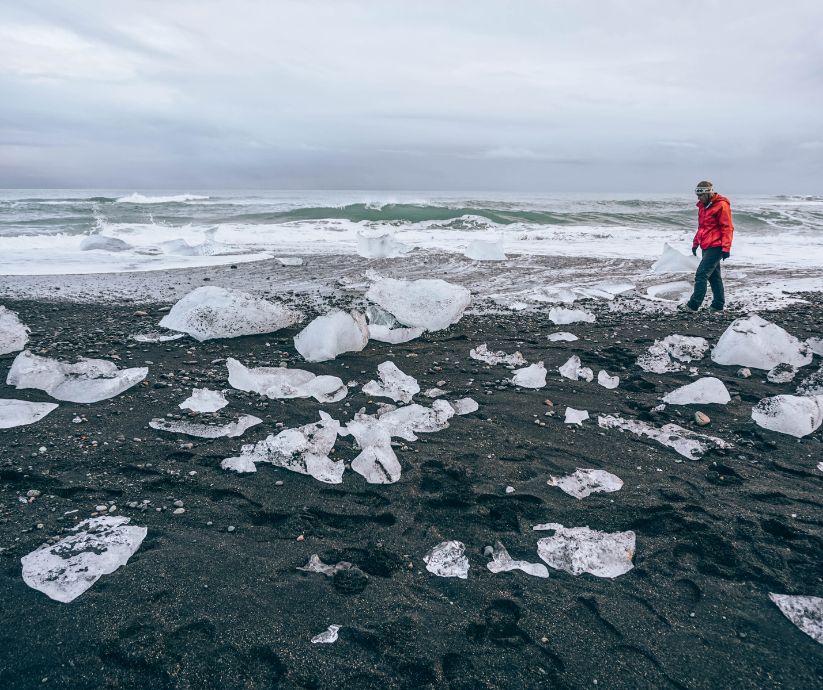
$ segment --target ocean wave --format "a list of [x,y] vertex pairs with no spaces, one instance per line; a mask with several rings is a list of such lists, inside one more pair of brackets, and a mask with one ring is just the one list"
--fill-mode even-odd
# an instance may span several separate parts
[[188,194],[165,196],[146,196],[137,192],[127,196],[118,198],[114,201],[117,203],[142,204],[155,204],[178,203],[207,200],[211,197],[207,196]]

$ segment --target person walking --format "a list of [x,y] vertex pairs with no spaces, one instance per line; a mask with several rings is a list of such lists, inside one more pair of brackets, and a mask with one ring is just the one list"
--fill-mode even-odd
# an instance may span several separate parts
[[698,212],[698,227],[693,241],[692,252],[696,257],[698,246],[702,251],[701,261],[695,273],[693,293],[688,301],[680,307],[681,310],[695,312],[700,308],[706,295],[708,281],[712,291],[711,310],[717,312],[722,311],[725,305],[725,296],[721,270],[721,262],[730,257],[732,239],[734,231],[730,203],[727,198],[714,191],[712,182],[705,180],[698,182],[695,190]]

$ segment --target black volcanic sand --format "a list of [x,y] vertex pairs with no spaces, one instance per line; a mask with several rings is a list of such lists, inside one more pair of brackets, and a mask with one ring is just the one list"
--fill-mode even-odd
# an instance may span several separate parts
[[[2,614],[0,618],[0,688],[509,688],[588,687],[609,688],[811,688],[823,685],[823,647],[792,625],[768,599],[768,592],[823,596],[823,513],[820,502],[823,430],[801,440],[760,429],[750,420],[750,406],[768,395],[793,392],[796,384],[768,384],[762,371],[745,380],[705,358],[699,371],[722,379],[734,397],[729,406],[700,406],[713,420],[706,430],[735,444],[691,462],[652,441],[596,426],[597,412],[691,427],[695,405],[651,412],[663,394],[692,380],[688,373],[657,375],[641,372],[634,361],[655,339],[674,333],[717,338],[736,315],[611,314],[598,302],[598,323],[554,327],[543,314],[466,316],[456,326],[398,346],[372,343],[363,351],[320,364],[305,364],[293,348],[293,331],[221,341],[136,344],[128,336],[156,324],[164,304],[88,305],[3,301],[33,328],[31,349],[56,358],[120,356],[120,366],[150,365],[148,381],[110,400],[90,405],[65,403],[38,424],[0,431]],[[397,449],[404,474],[395,485],[370,485],[349,469],[336,487],[268,465],[242,477],[219,469],[219,461],[278,429],[317,421],[319,408],[345,423],[359,407],[376,408],[358,388],[376,375],[376,365],[391,358],[426,389],[439,384],[454,398],[470,395],[480,403],[479,412],[452,419],[449,428]],[[240,438],[209,441],[151,430],[148,419],[174,412],[193,387],[228,388],[224,360],[228,355],[257,366],[284,362],[359,383],[343,402],[322,406],[311,400],[272,401],[230,389],[222,418],[248,412],[265,420]],[[132,560],[66,606],[24,585],[19,558],[91,514],[103,502],[149,531]],[[635,569],[614,580],[554,571],[544,581],[519,572],[491,574],[483,548],[500,539],[513,557],[537,562],[535,524],[545,522],[610,531],[636,531]],[[518,390],[506,383],[509,371],[470,360],[468,349],[485,341],[491,349],[520,350],[530,362],[544,360],[551,375],[543,390]],[[621,491],[577,500],[546,484],[547,478],[580,468],[605,468],[625,480]],[[471,565],[468,580],[439,578],[426,572],[422,558],[433,545],[448,539],[464,541]],[[799,337],[823,333],[820,295],[808,295],[809,301],[766,316]],[[555,369],[576,352],[585,365],[622,376],[618,390],[561,379]],[[316,552],[327,563],[350,560],[357,568],[331,578],[297,571]],[[588,410],[593,418],[578,429],[562,424],[565,405]],[[333,623],[343,626],[335,645],[312,645],[309,640]],[[350,460],[357,454],[350,437],[338,439],[334,457]],[[582,338],[573,343],[548,343],[546,334],[568,329]],[[46,402],[41,391],[4,389],[3,396]],[[43,494],[27,505],[19,500],[32,488]],[[4,377],[14,356],[0,357],[0,376]],[[127,507],[148,499],[148,510]],[[179,499],[186,513],[172,514]]]

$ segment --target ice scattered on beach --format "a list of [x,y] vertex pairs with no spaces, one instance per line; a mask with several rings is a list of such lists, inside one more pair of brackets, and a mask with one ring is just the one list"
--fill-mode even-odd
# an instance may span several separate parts
[[0,399],[0,429],[5,429],[32,424],[38,421],[58,407],[57,403],[42,403],[32,402],[14,399]]
[[667,243],[664,244],[663,250],[661,255],[652,266],[652,271],[657,274],[676,273],[694,273],[699,265],[699,260],[697,257],[682,253]]
[[473,359],[493,365],[502,364],[512,366],[526,365],[527,361],[519,351],[509,355],[502,351],[490,352],[485,342],[476,348],[470,350],[469,357]]
[[349,313],[338,310],[334,310],[311,321],[294,339],[295,348],[302,357],[310,362],[319,362],[335,359],[337,355],[347,352],[358,352],[364,349],[369,339],[369,331],[364,315],[354,310]]
[[790,435],[799,438],[809,435],[818,429],[823,421],[823,395],[808,396],[779,395],[760,400],[753,408],[751,414],[752,419],[760,426],[766,429]]
[[507,259],[503,246],[503,237],[495,241],[477,240],[470,242],[464,253],[467,258],[482,261],[502,261]]
[[769,593],[769,597],[778,607],[785,617],[806,634],[819,643],[823,644],[823,598],[810,596],[797,596]]
[[368,395],[380,397],[387,397],[393,400],[407,403],[411,401],[412,397],[421,390],[416,379],[403,373],[392,361],[386,361],[377,366],[380,382],[371,380],[362,387],[362,391]]
[[221,438],[225,437],[232,438],[240,436],[249,428],[261,423],[263,420],[255,416],[249,415],[242,415],[236,421],[219,425],[212,425],[181,420],[171,420],[160,418],[154,418],[148,424],[153,429],[192,436],[200,438]]
[[574,355],[569,358],[565,364],[558,368],[558,371],[562,377],[576,381],[582,379],[590,383],[593,379],[593,372],[590,368],[581,366],[581,361],[578,355]]
[[382,231],[366,230],[357,233],[357,252],[359,256],[366,258],[395,258],[411,251],[413,247],[408,246],[397,240],[394,234],[390,232]]
[[514,371],[511,381],[513,385],[525,388],[536,389],[546,386],[546,377],[547,373],[543,362],[541,361],[527,367],[520,369]]
[[598,423],[601,428],[618,428],[642,437],[647,437],[657,441],[663,445],[672,448],[679,454],[689,459],[699,459],[712,445],[721,448],[731,448],[732,445],[716,437],[697,433],[674,424],[667,424],[659,428],[638,420],[627,420],[617,416],[607,415],[598,417]]
[[232,338],[241,336],[270,333],[302,321],[302,315],[283,305],[258,298],[248,293],[214,286],[205,286],[193,290],[177,302],[160,322],[159,326],[185,333],[200,341],[218,338]]
[[556,332],[548,335],[547,338],[550,342],[570,342],[578,340],[578,337],[571,333],[567,332]]
[[407,342],[416,338],[426,331],[422,328],[413,328],[399,327],[399,323],[395,317],[376,305],[371,305],[365,310],[368,321],[369,338],[381,342],[396,344]]
[[316,553],[310,556],[307,566],[298,566],[296,569],[301,571],[313,573],[322,574],[328,577],[333,577],[337,572],[351,569],[353,565],[349,562],[341,561],[333,565],[324,563]]
[[680,387],[670,392],[662,398],[663,402],[674,405],[705,404],[719,404],[724,405],[730,402],[731,398],[723,382],[715,377],[703,377],[689,384]]
[[407,326],[423,328],[428,331],[437,331],[459,321],[471,300],[471,295],[468,289],[439,279],[423,279],[411,281],[384,278],[371,285],[366,294],[366,298],[395,316],[400,323]]
[[598,384],[605,388],[610,389],[614,389],[618,387],[620,380],[619,376],[610,376],[606,370],[599,370],[597,380]]
[[270,367],[248,368],[233,358],[228,358],[226,362],[229,384],[236,389],[249,392],[254,392],[272,399],[285,399],[314,397],[318,402],[325,403],[336,402],[346,397],[348,389],[340,378],[328,375],[315,376],[311,371],[281,367]]
[[23,351],[15,358],[7,377],[7,383],[19,389],[33,388],[43,390],[55,399],[79,403],[92,403],[114,397],[145,379],[148,373],[148,368],[142,367],[138,368],[120,369],[113,363],[105,360],[91,359],[82,359],[75,364],[71,364],[35,355],[28,351]]
[[397,482],[401,475],[401,466],[391,445],[391,427],[374,416],[358,413],[348,424],[339,430],[340,436],[352,435],[361,450],[360,454],[351,462],[351,468],[366,479],[369,484],[389,484]]
[[797,389],[797,395],[808,396],[823,395],[823,365],[821,365],[817,371],[813,372],[808,376],[802,380]]
[[568,406],[565,411],[565,416],[564,423],[569,424],[576,424],[582,427],[582,422],[590,418],[587,410],[579,410]]
[[0,355],[3,355],[21,350],[24,348],[29,339],[29,328],[20,321],[16,312],[12,311],[1,305],[0,306]]
[[684,336],[675,334],[666,337],[661,340],[656,340],[653,345],[648,348],[647,352],[639,356],[637,362],[638,366],[645,371],[659,374],[680,371],[684,368],[680,362],[690,362],[703,357],[709,346],[708,341],[702,337]]
[[456,577],[462,579],[468,579],[469,562],[465,555],[465,545],[459,541],[444,541],[435,546],[422,558],[426,564],[426,570],[440,577]]
[[73,528],[74,533],[52,545],[43,545],[21,559],[23,580],[29,586],[42,592],[55,601],[69,603],[92,586],[102,576],[112,573],[127,562],[140,546],[147,533],[147,528],[127,525],[131,521],[126,517],[103,516],[85,520]]
[[156,343],[173,341],[185,337],[186,333],[180,333],[164,334],[157,331],[150,331],[152,332],[141,333],[132,335],[131,338],[137,342],[146,343]]
[[472,413],[479,409],[478,403],[472,398],[467,397],[458,400],[448,401],[449,404],[453,409],[456,415],[460,416]]
[[207,388],[193,388],[191,396],[178,405],[179,409],[187,409],[195,412],[202,413],[215,412],[228,405],[228,401],[222,392],[211,390]]
[[304,261],[301,257],[275,257],[275,260],[285,267],[290,266],[299,266],[303,265]]
[[510,555],[501,542],[497,541],[494,545],[491,555],[493,560],[487,564],[487,569],[493,573],[507,572],[515,570],[521,570],[529,575],[541,578],[549,578],[549,572],[545,565],[538,563],[531,563],[527,561],[512,559]]
[[791,382],[795,377],[798,371],[797,368],[790,364],[782,363],[772,368],[767,374],[766,377],[769,382],[778,384]]
[[588,311],[577,309],[569,309],[561,307],[553,307],[549,313],[549,318],[555,325],[564,325],[579,322],[586,322],[591,323],[595,322],[595,316]]
[[577,575],[587,572],[598,577],[614,578],[624,574],[633,568],[632,558],[635,552],[635,533],[631,531],[610,533],[592,530],[587,527],[567,528],[558,523],[548,523],[533,526],[533,530],[555,530],[555,535],[538,540],[538,555],[551,567]]
[[342,627],[338,625],[333,624],[328,626],[327,630],[311,638],[311,643],[316,644],[330,644],[336,642],[338,638],[338,633],[341,628]]
[[580,500],[592,494],[601,492],[606,493],[618,491],[623,485],[623,481],[615,475],[603,470],[593,469],[577,469],[574,473],[561,477],[552,477],[547,481],[548,485],[558,487],[566,493]]
[[712,361],[722,365],[735,365],[768,370],[782,363],[790,364],[796,367],[803,367],[811,362],[813,355],[807,344],[802,342],[777,325],[766,320],[755,314],[743,318],[736,319],[721,336],[711,354]]
[[378,417],[381,423],[385,425],[392,437],[398,437],[411,442],[417,440],[416,433],[433,433],[449,427],[448,420],[455,415],[455,410],[449,402],[442,400],[435,400],[431,408],[416,404],[408,405],[380,413]]

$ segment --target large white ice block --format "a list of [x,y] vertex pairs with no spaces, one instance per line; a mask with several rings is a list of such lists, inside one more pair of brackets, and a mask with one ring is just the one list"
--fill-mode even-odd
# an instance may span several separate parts
[[543,360],[529,366],[514,371],[511,381],[513,385],[525,388],[535,389],[544,387],[546,384],[546,371]]
[[187,409],[198,413],[213,412],[217,411],[228,405],[228,401],[221,391],[216,391],[205,388],[193,388],[191,396],[177,406],[181,409]]
[[347,395],[348,389],[340,378],[328,375],[315,376],[312,372],[300,369],[292,369],[284,367],[266,367],[248,368],[233,358],[227,358],[226,363],[229,374],[228,379],[230,385],[239,390],[258,393],[271,399],[282,399],[314,397],[318,402],[325,403],[337,402]]
[[809,435],[818,429],[823,421],[823,395],[808,396],[779,395],[760,400],[752,409],[751,417],[760,426],[767,429],[799,438]]
[[677,388],[663,397],[663,402],[675,405],[704,404],[727,404],[731,399],[728,391],[722,381],[714,377],[703,377],[689,384]]
[[347,313],[340,310],[336,310],[316,318],[298,334],[294,338],[295,349],[308,361],[313,362],[328,361],[345,352],[355,352],[362,351],[368,342],[369,332],[365,318],[361,313],[354,311]]
[[58,407],[56,403],[44,403],[32,402],[14,399],[0,399],[0,429],[4,429],[31,424],[38,421]]
[[441,330],[460,320],[471,299],[469,290],[461,286],[455,285],[439,279],[423,279],[412,281],[384,278],[373,284],[366,293],[367,299],[375,303],[395,316],[399,322],[407,326],[424,328],[429,331]]
[[781,363],[787,363],[799,368],[810,363],[813,356],[809,346],[778,326],[754,314],[747,317],[736,319],[721,336],[711,354],[712,361],[722,365],[736,365],[769,370]]
[[29,328],[22,323],[16,313],[0,305],[0,355],[18,351],[24,348],[29,339]]

